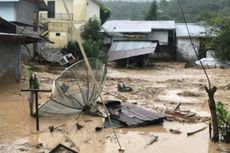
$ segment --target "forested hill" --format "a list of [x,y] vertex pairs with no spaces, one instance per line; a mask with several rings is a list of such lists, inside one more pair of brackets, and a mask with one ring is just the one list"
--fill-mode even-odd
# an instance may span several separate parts
[[[230,14],[230,0],[180,0],[184,10],[188,22],[197,22],[201,21],[216,15],[225,15],[229,16]],[[112,11],[111,15],[110,20],[114,19],[118,19],[143,20],[145,15],[148,10],[150,6],[151,2],[135,2],[115,1],[112,1],[108,2],[104,2],[105,5],[109,7]],[[178,22],[182,22],[182,16],[178,5],[177,0],[171,0],[169,1],[165,0],[161,0],[158,4],[159,9],[158,11],[158,15],[157,19],[160,20],[174,20]]]

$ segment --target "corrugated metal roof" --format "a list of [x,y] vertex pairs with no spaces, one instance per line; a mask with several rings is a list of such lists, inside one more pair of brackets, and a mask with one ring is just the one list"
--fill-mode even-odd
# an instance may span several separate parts
[[106,105],[109,111],[111,116],[110,117],[114,120],[120,121],[120,122],[125,124],[126,126],[133,127],[147,125],[155,124],[159,124],[163,122],[165,117],[163,114],[154,112],[138,106],[133,104],[121,104],[117,103],[117,104],[110,105]]
[[101,26],[108,32],[115,33],[113,32],[130,33],[148,33],[152,31],[152,29],[161,29],[166,30],[175,29],[175,21],[140,21],[122,20],[110,20],[112,21],[108,21]]
[[[191,35],[193,37],[205,37],[206,35],[206,28],[203,26],[196,24],[192,23],[188,23],[188,27]],[[185,24],[183,23],[176,23],[176,33],[177,37],[189,37],[187,29]]]
[[140,56],[138,55],[153,54],[155,51],[156,47],[158,43],[157,42],[147,41],[114,41],[112,44],[108,54],[109,54],[109,61],[111,61],[128,58],[129,57]]
[[45,40],[41,37],[37,36],[31,36],[23,34],[6,33],[1,33],[0,31],[0,40],[15,40],[21,42],[23,42],[27,44],[39,42],[43,41]]

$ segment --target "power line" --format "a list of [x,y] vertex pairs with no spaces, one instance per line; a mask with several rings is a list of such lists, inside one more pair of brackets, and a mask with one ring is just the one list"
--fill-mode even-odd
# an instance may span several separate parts
[[192,39],[191,34],[189,30],[187,22],[183,8],[180,2],[180,0],[177,0],[179,6],[182,14],[185,25],[188,33],[191,44],[196,55],[201,65],[207,79],[209,87],[209,90],[211,88],[211,84],[210,79],[204,66],[202,62],[199,58],[199,56],[196,49]]

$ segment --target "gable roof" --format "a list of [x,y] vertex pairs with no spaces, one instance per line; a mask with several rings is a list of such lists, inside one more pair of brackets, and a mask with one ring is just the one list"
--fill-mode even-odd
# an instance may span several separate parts
[[128,33],[148,33],[152,31],[153,29],[158,30],[171,30],[175,29],[175,21],[141,21],[123,20],[110,20],[103,24],[102,27],[108,32],[115,33],[113,32]]
[[[206,28],[203,26],[198,24],[192,23],[188,23],[187,26],[188,24],[188,28],[190,32],[191,37],[206,37]],[[176,33],[177,37],[189,37],[189,35],[185,24],[183,23],[176,23]]]

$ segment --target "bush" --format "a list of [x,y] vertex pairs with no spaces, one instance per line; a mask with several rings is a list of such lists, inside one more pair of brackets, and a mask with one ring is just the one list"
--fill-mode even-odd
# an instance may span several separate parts
[[210,29],[209,27],[208,33],[211,37],[210,41],[208,41],[209,44],[212,49],[213,47],[216,52],[216,57],[222,60],[230,60],[230,17],[225,17],[221,16],[223,17],[215,17],[209,20],[208,22]]

